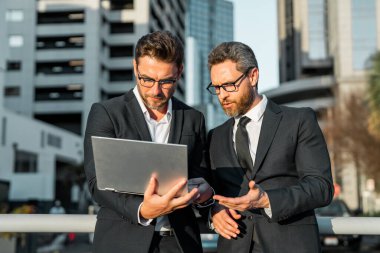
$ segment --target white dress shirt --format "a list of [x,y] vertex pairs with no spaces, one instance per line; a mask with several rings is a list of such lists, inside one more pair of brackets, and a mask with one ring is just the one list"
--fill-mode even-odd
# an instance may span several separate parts
[[[133,89],[134,94],[136,97],[140,107],[144,115],[145,120],[148,126],[151,138],[153,142],[162,143],[168,143],[169,136],[172,116],[172,103],[171,98],[168,102],[168,108],[166,113],[163,118],[159,122],[151,118],[149,113],[138,91],[137,86]],[[161,231],[170,230],[170,224],[167,216],[162,216],[157,218],[157,222],[155,227],[155,231]],[[142,226],[147,226],[151,223],[152,219],[148,220],[143,219],[139,214],[140,212],[141,204],[139,205],[137,216],[138,214],[138,221]]]

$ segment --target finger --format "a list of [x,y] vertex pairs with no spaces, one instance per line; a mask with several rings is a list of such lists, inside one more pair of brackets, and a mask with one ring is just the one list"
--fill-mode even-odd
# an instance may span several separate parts
[[225,197],[220,195],[214,195],[213,198],[218,201],[222,201],[228,198]]
[[214,199],[219,201],[219,203],[226,203],[230,204],[237,205],[244,203],[245,199],[243,195],[243,197],[229,198],[217,195],[216,196],[215,194]]
[[144,196],[149,196],[153,195],[156,191],[157,185],[157,179],[153,176],[152,175],[149,181],[148,185],[144,193]]
[[194,188],[194,189],[185,195],[177,198],[173,198],[170,202],[173,207],[184,205],[188,205],[194,201],[198,196],[199,194],[198,189]]
[[249,184],[249,188],[253,190],[254,189],[256,188],[256,183],[254,181],[250,181]]
[[232,237],[236,238],[238,233],[239,235],[240,231],[236,228],[235,228],[227,223],[223,220],[222,219],[214,222],[213,222],[215,227],[216,227],[219,232],[220,233],[226,236],[223,237],[229,237],[229,239]]
[[234,233],[238,233],[239,231],[237,222],[228,215],[225,215],[228,217],[225,217],[223,223],[224,221],[224,223],[223,227],[227,230],[228,230]]
[[236,220],[240,219],[241,217],[241,216],[238,212],[233,209],[229,209],[229,212],[232,217]]
[[229,240],[231,239],[231,236],[228,235],[223,232],[218,230],[219,229],[215,229],[215,233],[216,232],[221,236]]
[[232,236],[234,236],[234,233],[230,234],[230,232],[223,227],[222,224],[214,222],[215,232],[227,239],[231,239]]
[[186,180],[184,179],[180,179],[178,183],[174,185],[174,187],[169,190],[163,197],[170,199],[172,199],[177,196],[179,195],[179,194],[183,189],[186,183]]
[[[215,221],[223,230],[227,230],[231,232],[230,236],[231,235],[234,234],[239,233],[238,225],[235,220],[233,220],[227,210],[223,210],[220,214],[215,217],[216,218]],[[213,217],[213,221],[214,223],[214,219]]]

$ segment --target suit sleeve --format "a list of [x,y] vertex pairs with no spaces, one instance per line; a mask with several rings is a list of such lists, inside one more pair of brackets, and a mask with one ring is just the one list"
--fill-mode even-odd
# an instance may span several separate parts
[[209,166],[205,163],[206,153],[206,133],[205,120],[203,114],[200,114],[199,126],[195,144],[194,147],[194,154],[191,163],[192,164],[190,173],[191,173],[189,177],[192,178],[202,177],[208,182],[210,181],[211,177],[211,171]]
[[303,212],[310,211],[318,207],[327,205],[331,202],[333,195],[333,187],[330,161],[325,141],[321,130],[319,127],[315,114],[311,109],[302,110],[298,131],[298,138],[294,161],[298,172],[299,179],[298,184],[290,187],[268,190],[267,192],[270,202],[272,213],[271,221],[276,222],[287,219]]
[[91,140],[91,136],[98,136],[115,138],[116,136],[113,124],[106,109],[105,109],[103,105],[97,103],[92,106],[88,117],[84,141],[84,167],[90,191],[94,200],[101,206],[110,209],[119,214],[121,218],[127,219],[134,223],[138,224],[137,215],[139,206],[143,200],[142,196],[99,190],[97,186],[97,182],[95,170],[92,145]]

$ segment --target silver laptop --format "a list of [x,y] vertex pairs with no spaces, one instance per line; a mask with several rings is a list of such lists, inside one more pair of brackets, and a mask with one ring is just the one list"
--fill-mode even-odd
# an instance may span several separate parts
[[[97,185],[100,190],[107,190],[119,192],[143,195],[152,174],[155,173],[159,183],[158,190],[158,194],[162,195],[166,193],[182,178],[188,179],[187,158],[187,146],[176,144],[165,144],[143,141],[92,136],[92,143],[97,181]],[[186,185],[180,195],[187,193],[187,187]]]

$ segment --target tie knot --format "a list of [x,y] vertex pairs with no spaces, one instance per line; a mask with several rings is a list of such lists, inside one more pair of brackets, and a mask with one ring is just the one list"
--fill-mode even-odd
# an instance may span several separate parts
[[251,119],[245,116],[243,117],[239,120],[239,121],[238,125],[241,126],[246,127],[246,126],[249,122]]

